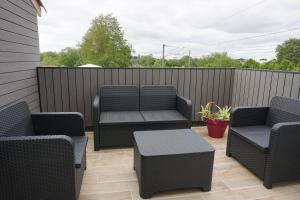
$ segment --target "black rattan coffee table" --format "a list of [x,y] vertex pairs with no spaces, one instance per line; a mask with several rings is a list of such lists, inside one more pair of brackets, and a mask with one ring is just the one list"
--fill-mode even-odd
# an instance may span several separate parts
[[189,129],[179,129],[175,130],[142,131],[134,132],[134,167],[138,178],[140,194],[141,198],[151,198],[154,193],[167,190],[187,188],[200,188],[204,191],[210,191],[211,187],[212,176],[214,155],[214,148],[201,137]]

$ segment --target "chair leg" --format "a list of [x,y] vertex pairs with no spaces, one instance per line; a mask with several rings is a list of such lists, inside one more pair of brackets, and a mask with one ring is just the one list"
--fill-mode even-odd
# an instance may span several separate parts
[[266,181],[264,181],[263,185],[268,189],[272,189],[272,182]]
[[226,156],[231,157],[233,156],[228,152],[226,152]]

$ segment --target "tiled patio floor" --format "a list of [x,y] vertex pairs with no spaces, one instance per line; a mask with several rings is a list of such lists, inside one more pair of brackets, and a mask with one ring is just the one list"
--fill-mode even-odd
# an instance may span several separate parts
[[[205,139],[216,148],[215,156],[212,191],[204,193],[199,189],[183,190],[159,193],[154,195],[152,199],[187,200],[259,200],[300,200],[300,182],[280,184],[276,184],[272,190],[268,190],[263,187],[262,182],[237,162],[233,159],[225,156],[226,142],[226,138],[220,139],[215,139],[209,138],[205,127],[197,127],[192,129],[206,138]],[[102,150],[97,152],[93,152],[93,134],[88,132],[89,140],[87,152],[88,165],[82,185],[80,200],[139,200],[138,185],[136,176],[132,166],[133,162],[133,149],[131,148]]]

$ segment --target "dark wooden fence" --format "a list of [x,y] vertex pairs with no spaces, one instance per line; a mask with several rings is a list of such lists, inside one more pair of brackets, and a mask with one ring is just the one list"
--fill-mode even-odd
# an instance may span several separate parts
[[282,96],[294,98],[300,98],[300,73],[293,72],[268,71],[245,69],[236,69],[234,75],[234,83],[232,95],[232,106],[264,106],[268,105],[272,97],[277,96]]
[[[38,68],[39,86],[41,105],[41,111],[77,111],[84,114],[86,122],[86,126],[92,126],[92,101],[94,97],[98,92],[101,86],[106,84],[115,85],[172,85],[176,86],[178,94],[183,96],[192,100],[193,104],[193,113],[199,111],[201,105],[205,105],[209,101],[214,101],[219,105],[227,105],[231,104],[233,87],[234,69],[214,68],[126,68]],[[193,120],[197,122],[198,118],[195,113]]]
[[215,101],[218,105],[245,106],[251,106],[268,105],[272,97],[277,95],[295,98],[300,98],[300,73],[294,72],[289,72],[267,71],[242,69],[224,68],[126,68],[38,68],[39,87],[41,106],[41,111],[77,111],[84,114],[86,121],[86,126],[92,126],[92,102],[94,97],[98,92],[101,86],[106,84],[115,85],[172,85],[176,86],[178,94],[183,96],[192,100],[193,104],[193,120],[197,122],[198,118],[195,113],[200,110],[200,106],[205,104],[210,101]]

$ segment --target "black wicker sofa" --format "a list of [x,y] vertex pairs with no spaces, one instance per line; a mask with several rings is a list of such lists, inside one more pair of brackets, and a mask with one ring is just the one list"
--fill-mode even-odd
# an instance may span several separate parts
[[62,199],[74,200],[78,199],[82,182],[83,175],[86,168],[86,152],[87,138],[85,135],[83,116],[79,113],[30,113],[27,104],[23,101],[0,110],[0,186],[0,200],[39,200],[43,199],[47,200]]
[[242,107],[233,109],[229,128],[226,154],[235,158],[261,179],[262,179],[265,187],[271,190],[273,183],[285,181],[300,180],[300,100],[293,99],[277,96],[272,99],[269,107]]
[[120,147],[133,146],[133,131],[167,129],[179,129],[190,128],[191,124],[192,112],[191,101],[177,95],[175,86],[156,85],[138,87],[133,85],[129,86],[107,86],[101,87],[99,96],[95,97],[93,105],[94,141],[94,149],[97,150],[107,147]]

